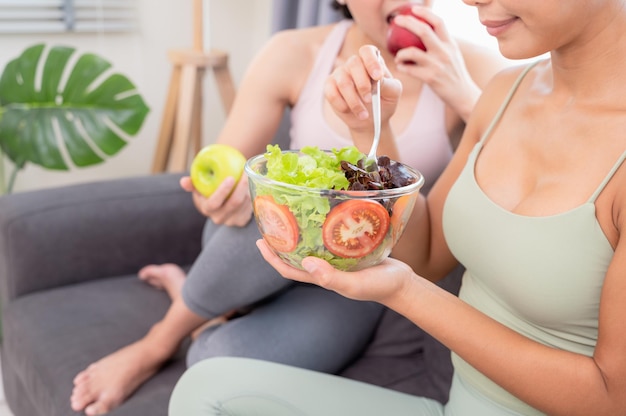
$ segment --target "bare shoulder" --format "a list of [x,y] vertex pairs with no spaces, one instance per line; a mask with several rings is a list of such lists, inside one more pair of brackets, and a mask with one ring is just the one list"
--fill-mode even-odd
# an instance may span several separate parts
[[496,73],[500,72],[503,69],[515,65],[515,63],[503,57],[497,50],[473,43],[463,39],[455,39],[458,45],[469,73],[474,80],[480,87],[484,87]]
[[[550,60],[538,58],[535,60],[517,62],[502,69],[492,77],[483,91],[486,100],[492,97],[499,101],[511,92],[515,88],[518,95],[528,93],[533,89],[529,86],[534,83],[536,79],[541,78],[541,74],[550,70]],[[515,83],[520,82],[519,87],[515,87]]]
[[530,64],[526,63],[522,64],[518,63],[504,68],[492,76],[485,86],[472,115],[474,123],[480,131],[484,131],[504,102],[522,73]]
[[287,67],[299,67],[312,65],[322,44],[334,25],[325,25],[299,29],[289,29],[277,32],[272,35],[265,48],[265,54],[269,56],[276,61]]
[[291,104],[295,103],[304,84],[313,66],[317,53],[331,29],[332,25],[300,29],[290,29],[277,32],[271,36],[264,46],[255,57],[248,70],[245,80],[247,85],[254,84],[255,89],[264,89],[266,94],[270,94],[278,100]]

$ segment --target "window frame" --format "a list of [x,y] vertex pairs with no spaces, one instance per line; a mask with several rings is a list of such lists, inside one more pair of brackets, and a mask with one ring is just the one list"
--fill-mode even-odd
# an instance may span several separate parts
[[0,36],[6,34],[34,34],[57,33],[83,33],[132,32],[137,30],[138,24],[137,0],[0,0]]

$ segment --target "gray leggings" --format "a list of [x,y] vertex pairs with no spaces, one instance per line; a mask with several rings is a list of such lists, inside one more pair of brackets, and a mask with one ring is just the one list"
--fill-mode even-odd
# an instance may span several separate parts
[[178,382],[170,399],[169,416],[250,415],[261,416],[383,416],[520,416],[516,413],[488,399],[470,387],[457,376],[453,379],[449,402],[445,405],[431,399],[410,395],[332,375],[262,361],[231,357],[207,360],[188,369]]
[[218,226],[208,221],[204,231],[203,248],[188,274],[182,293],[186,305],[195,313],[209,319],[234,309],[252,307],[249,313],[218,326],[208,328],[193,343],[188,353],[187,362],[189,366],[206,358],[222,356],[233,356],[263,359],[320,371],[335,373],[341,370],[363,351],[374,332],[383,310],[381,305],[371,302],[357,302],[312,285],[296,284],[280,276],[262,257],[255,244],[260,235],[256,224],[252,220],[245,228]]

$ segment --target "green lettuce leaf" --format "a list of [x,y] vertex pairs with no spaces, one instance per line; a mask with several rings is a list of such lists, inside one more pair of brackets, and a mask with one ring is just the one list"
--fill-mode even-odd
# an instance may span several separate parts
[[[303,147],[299,152],[282,152],[278,145],[268,145],[265,155],[266,161],[266,176],[276,181],[313,189],[325,189],[344,190],[348,189],[349,183],[341,167],[341,161],[345,161],[355,164],[366,155],[353,146],[349,146],[339,149],[333,149],[329,152],[322,150],[315,146]],[[324,259],[336,267],[346,270],[357,263],[360,259],[346,259],[334,255],[325,248],[322,237],[322,226],[331,207],[328,199],[313,191],[309,193],[287,190],[283,189],[279,191],[270,187],[258,186],[256,190],[257,195],[271,195],[278,204],[286,205],[294,215],[301,231],[300,240],[295,250],[288,254],[292,265],[300,267],[301,260],[308,256],[314,256]]]

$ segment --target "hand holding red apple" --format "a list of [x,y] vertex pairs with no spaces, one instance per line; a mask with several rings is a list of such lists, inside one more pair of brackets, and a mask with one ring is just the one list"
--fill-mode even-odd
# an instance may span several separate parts
[[[458,44],[448,31],[443,20],[429,8],[411,3],[407,3],[390,14],[390,23],[389,32],[397,30],[401,27],[416,37],[418,32],[421,37],[419,43],[425,46],[422,49],[413,37],[414,47],[405,47],[397,50],[395,60],[398,71],[419,79],[425,83],[455,112],[466,122],[480,94],[480,89],[470,75]],[[391,45],[394,49],[400,46],[400,35],[395,38],[396,45]],[[408,16],[413,15],[419,22]]]
[[410,47],[416,47],[426,52],[427,49],[421,38],[413,32],[404,27],[400,26],[395,23],[396,16],[403,15],[407,15],[412,16],[432,27],[433,27],[428,21],[421,17],[414,14],[412,9],[415,4],[411,3],[406,3],[396,9],[390,14],[389,21],[389,26],[387,34],[387,48],[394,57],[399,50]]

